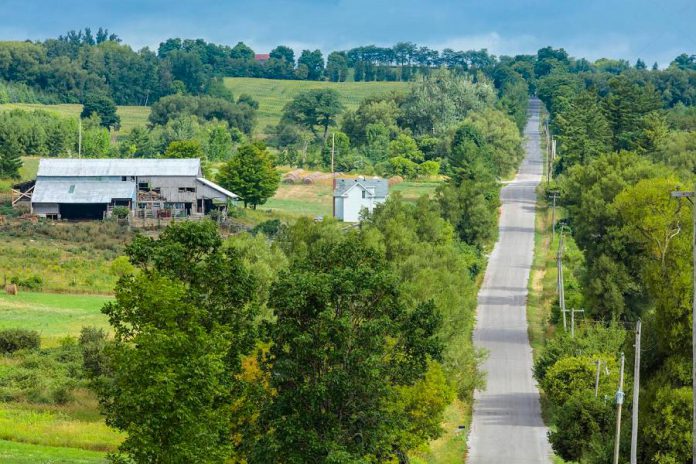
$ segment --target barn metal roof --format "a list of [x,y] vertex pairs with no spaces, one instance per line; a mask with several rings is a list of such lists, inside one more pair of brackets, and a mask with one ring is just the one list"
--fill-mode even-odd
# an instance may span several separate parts
[[232,192],[227,190],[211,181],[201,177],[196,180],[223,195],[231,199],[236,199],[240,197]]
[[79,159],[61,158],[57,159],[40,159],[37,177],[77,177],[118,176],[199,176],[201,171],[200,166],[200,159]]
[[54,181],[46,182],[40,180],[36,183],[32,197],[32,203],[62,203],[85,204],[98,204],[109,203],[114,199],[132,199],[135,195],[136,186],[135,182],[98,182],[90,181],[64,182]]
[[370,189],[374,189],[374,196],[378,198],[386,198],[388,194],[388,181],[385,179],[368,179],[356,178],[354,179],[336,179],[336,187],[334,191],[334,196],[337,197],[342,196],[351,188],[357,185],[366,190]]

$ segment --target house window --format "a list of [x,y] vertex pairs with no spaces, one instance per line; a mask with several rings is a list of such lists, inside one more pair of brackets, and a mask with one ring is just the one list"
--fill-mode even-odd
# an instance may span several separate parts
[[362,197],[363,199],[367,198],[367,193],[364,189],[362,192]]

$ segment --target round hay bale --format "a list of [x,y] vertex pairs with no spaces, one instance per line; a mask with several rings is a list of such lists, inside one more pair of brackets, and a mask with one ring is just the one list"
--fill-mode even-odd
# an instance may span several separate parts
[[399,176],[394,176],[388,179],[388,185],[390,186],[398,184],[404,181],[403,177]]
[[290,172],[283,177],[282,182],[286,184],[294,184],[298,182],[299,180],[299,176]]
[[302,183],[306,185],[310,185],[314,184],[314,179],[308,176],[304,178],[303,177]]
[[6,294],[11,295],[17,295],[18,293],[18,286],[15,284],[8,284],[10,285],[6,285],[5,290]]

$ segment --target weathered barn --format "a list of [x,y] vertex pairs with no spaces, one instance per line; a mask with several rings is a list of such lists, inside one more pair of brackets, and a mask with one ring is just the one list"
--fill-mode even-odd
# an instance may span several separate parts
[[35,184],[31,192],[31,209],[33,214],[60,219],[101,219],[110,215],[115,206],[127,206],[135,217],[177,217],[203,215],[214,208],[223,207],[230,201],[239,198],[235,194],[203,178],[200,159],[41,159]]
[[386,179],[371,179],[358,178],[354,179],[336,179],[334,194],[334,216],[339,219],[346,222],[359,222],[361,211],[366,210],[371,213],[375,206],[386,201],[388,194],[388,183]]

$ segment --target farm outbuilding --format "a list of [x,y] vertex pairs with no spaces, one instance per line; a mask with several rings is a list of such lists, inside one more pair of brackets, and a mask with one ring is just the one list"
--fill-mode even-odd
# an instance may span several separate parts
[[334,216],[339,219],[346,222],[359,222],[361,213],[364,209],[371,213],[375,206],[386,201],[388,194],[388,184],[387,180],[378,178],[370,179],[360,177],[353,179],[336,179],[334,193]]
[[40,216],[61,219],[101,219],[110,215],[115,206],[124,206],[130,209],[132,215],[139,217],[171,217],[202,216],[214,208],[224,208],[230,200],[237,200],[238,196],[203,177],[199,159],[41,159],[35,183],[29,194],[32,213]]

